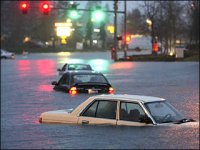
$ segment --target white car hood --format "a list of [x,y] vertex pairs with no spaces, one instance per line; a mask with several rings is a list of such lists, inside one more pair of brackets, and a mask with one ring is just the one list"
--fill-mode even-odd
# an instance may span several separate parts
[[50,122],[48,123],[66,123],[66,122],[70,116],[70,112],[72,111],[71,109],[68,109],[64,110],[58,110],[45,112],[40,115],[40,118],[42,118],[42,122],[46,123]]
[[158,124],[156,125],[162,126],[175,127],[188,128],[199,128],[199,121],[194,121],[196,122],[189,122],[178,124],[172,123],[168,123]]

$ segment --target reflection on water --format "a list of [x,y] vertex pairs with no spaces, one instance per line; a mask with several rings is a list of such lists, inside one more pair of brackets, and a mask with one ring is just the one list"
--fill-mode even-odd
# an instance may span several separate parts
[[39,92],[52,92],[53,90],[52,85],[39,85],[37,89],[38,89]]
[[20,60],[18,61],[17,62],[17,69],[18,69],[20,74],[18,75],[21,77],[27,76],[29,71],[30,71],[31,67],[30,66],[30,60]]
[[130,70],[134,69],[134,63],[132,62],[119,62],[112,64],[110,67],[111,70],[121,70],[132,69]]
[[44,76],[50,76],[55,74],[56,67],[55,62],[56,61],[50,60],[37,60],[36,62],[36,66],[37,70],[35,71],[38,71],[39,75]]
[[102,59],[92,59],[88,61],[88,62],[95,71],[104,72],[108,72],[109,71],[109,67],[110,63],[108,60]]
[[57,55],[61,57],[67,57],[71,56],[71,53],[69,52],[58,52]]
[[80,59],[67,58],[69,57],[65,58],[59,57],[59,63],[63,65],[67,63],[70,64],[70,63],[74,63],[78,64],[81,63],[79,64],[84,63],[84,60]]
[[[37,149],[92,149],[104,149],[108,148],[119,149],[161,149],[165,148],[182,149],[199,149],[199,86],[199,63],[191,62],[180,62],[173,63],[169,62],[157,63],[148,62],[144,63],[138,62],[117,62],[115,63],[110,60],[110,53],[82,53],[70,54],[66,53],[57,55],[53,54],[29,54],[26,61],[23,57],[16,57],[16,60],[4,61],[1,62],[1,149],[28,149],[32,148]],[[176,126],[135,127],[101,126],[60,125],[50,124],[38,124],[38,117],[43,112],[54,110],[75,108],[89,97],[94,95],[82,94],[78,94],[73,97],[66,93],[54,91],[51,82],[57,78],[56,70],[58,66],[62,66],[63,64],[68,62],[68,60],[76,61],[80,60],[84,63],[88,63],[92,66],[94,70],[101,70],[107,73],[107,77],[116,91],[116,93],[156,96],[165,98],[180,111],[186,116],[197,120],[196,124]]]
[[20,70],[21,71],[25,71],[30,70],[30,61],[28,60],[19,60],[21,61],[17,61],[19,71]]
[[56,62],[52,60],[38,60],[34,61],[26,60],[21,60],[17,61],[17,69],[19,72],[19,76],[23,76],[22,77],[29,75],[31,72],[29,71],[32,71],[37,72],[39,76],[48,76],[55,75],[56,66],[55,64]]
[[84,59],[70,58],[70,55],[63,55],[65,56],[64,58],[62,54],[61,56],[63,57],[59,57],[58,60],[58,61],[60,68],[65,64],[67,63],[71,64],[69,63],[74,63],[87,64],[91,65],[92,69],[99,72],[103,72],[104,73],[109,71],[109,66],[111,63],[111,61],[104,59]]

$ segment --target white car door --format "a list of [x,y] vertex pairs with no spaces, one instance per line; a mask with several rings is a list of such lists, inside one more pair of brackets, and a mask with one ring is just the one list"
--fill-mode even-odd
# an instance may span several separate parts
[[146,114],[142,108],[139,103],[135,102],[126,102],[124,101],[120,103],[118,121],[117,120],[117,125],[132,126],[142,126],[153,125],[152,123],[148,124],[143,121],[142,122],[143,118],[147,115]]
[[83,124],[96,125],[116,125],[116,119],[110,119],[98,118],[88,117],[80,116],[78,120],[78,124],[82,124],[85,125]]
[[149,124],[137,122],[132,121],[128,121],[118,120],[117,123],[117,125],[122,126],[145,126],[149,125]]
[[117,105],[117,101],[99,100],[95,100],[94,102],[81,113],[78,119],[78,124],[85,124],[102,125],[116,125],[116,115]]

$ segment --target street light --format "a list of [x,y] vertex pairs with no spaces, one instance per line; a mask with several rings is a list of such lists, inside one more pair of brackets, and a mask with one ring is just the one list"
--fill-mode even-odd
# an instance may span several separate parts
[[153,54],[157,54],[158,48],[157,38],[155,41],[154,33],[153,20],[151,19],[146,19],[146,23],[149,25],[149,29],[151,32],[152,42],[151,40],[152,44],[152,50]]
[[146,23],[150,25],[152,25],[152,21],[150,19],[146,19]]
[[150,19],[146,19],[146,23],[148,24],[149,30],[151,30],[152,22]]

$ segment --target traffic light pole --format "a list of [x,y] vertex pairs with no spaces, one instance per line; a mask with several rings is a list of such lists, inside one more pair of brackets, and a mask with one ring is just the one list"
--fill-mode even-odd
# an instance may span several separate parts
[[117,61],[118,58],[117,53],[117,47],[118,49],[117,42],[117,8],[118,10],[117,6],[118,7],[117,3],[119,2],[115,0],[114,3],[114,61]]
[[[126,19],[126,12],[124,11],[118,11],[118,0],[114,0],[114,11],[108,10],[101,10],[104,12],[110,13],[114,13],[114,50],[112,50],[113,57],[114,61],[117,61],[118,59],[117,51],[118,47],[117,32],[117,14],[121,14],[120,13],[125,15],[125,21]],[[88,9],[75,9],[78,11],[92,11],[94,10]],[[54,6],[54,9],[66,9],[64,8],[55,8]],[[124,51],[125,53],[125,57],[126,55],[126,50],[127,52],[126,48]],[[126,30],[125,28],[125,32],[126,34]],[[67,9],[70,10],[70,8]],[[124,47],[127,48],[127,46]]]
[[[118,44],[117,37],[117,14],[120,13],[124,14],[125,16],[125,25],[124,29],[126,34],[126,3],[125,4],[125,11],[118,11],[118,0],[114,0],[114,11],[108,10],[101,10],[104,12],[110,13],[114,13],[114,53],[113,51],[114,57],[114,61],[117,61],[118,58],[117,53]],[[47,15],[50,10],[49,5],[48,3],[44,3],[45,6],[43,6],[43,9],[45,9],[45,11],[43,11],[45,15],[46,14]],[[73,8],[68,8],[54,7],[50,8],[53,9],[62,9],[73,10],[75,9]],[[74,10],[80,11],[88,11],[90,12],[95,10],[89,9],[76,9]],[[126,56],[126,50],[127,52],[126,48],[128,47],[125,46],[124,52],[125,58]],[[24,7],[27,7],[28,10],[28,4],[24,4],[27,6],[23,6],[22,9],[24,9]],[[39,8],[37,7],[30,7],[33,8]],[[125,45],[126,45],[126,39],[125,41]],[[26,13],[27,12],[23,13],[26,14]],[[126,0],[124,1],[126,2]],[[48,8],[48,12],[47,10]]]
[[[127,17],[126,19],[127,6],[126,8],[127,4],[126,6],[126,0],[124,0],[124,37],[126,37],[127,33],[126,32],[126,23]],[[124,57],[126,60],[127,54],[127,42],[125,38],[124,42]]]
[[[78,8],[75,10],[80,11],[93,11],[95,10],[89,9],[82,9]],[[114,13],[116,12],[115,11],[109,10],[108,10],[102,10],[103,12]],[[53,9],[67,9],[65,8],[53,7]],[[119,13],[124,14],[124,11],[117,11],[116,13]],[[68,10],[72,10],[72,8],[67,8]]]

